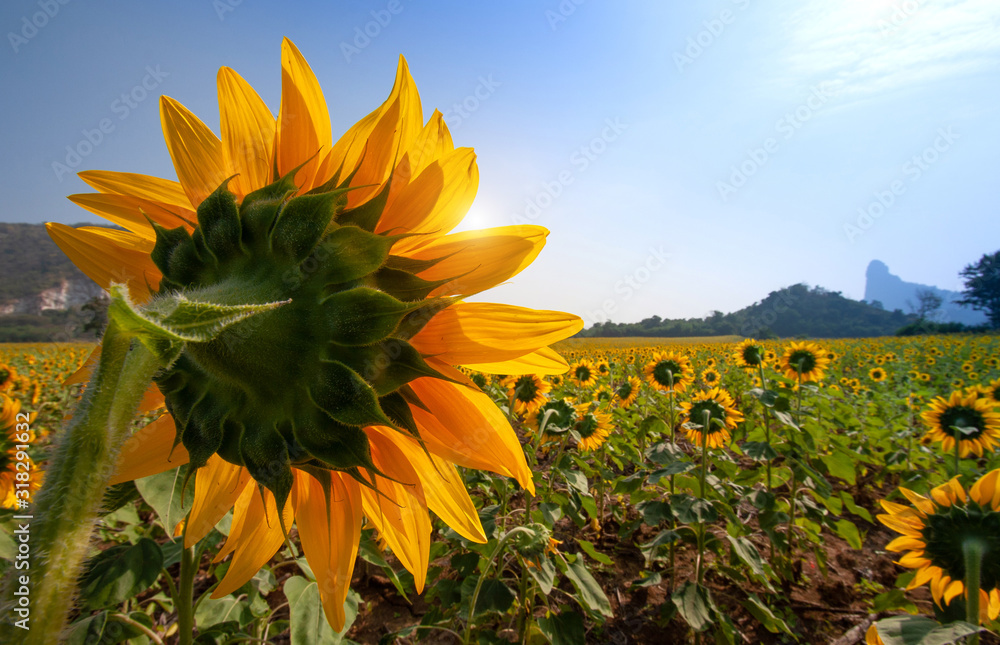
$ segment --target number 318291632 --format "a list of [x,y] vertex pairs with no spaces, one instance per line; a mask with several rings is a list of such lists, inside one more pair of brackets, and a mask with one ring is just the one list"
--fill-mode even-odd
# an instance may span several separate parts
[[31,478],[30,469],[31,465],[26,451],[28,447],[27,443],[30,439],[29,414],[21,412],[16,415],[15,441],[20,442],[16,447],[15,461],[16,475],[16,496],[26,500],[29,496],[29,483]]

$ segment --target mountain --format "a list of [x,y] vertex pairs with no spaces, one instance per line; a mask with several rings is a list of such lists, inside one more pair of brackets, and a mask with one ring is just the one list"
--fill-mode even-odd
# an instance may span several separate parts
[[622,336],[677,337],[729,335],[753,336],[759,338],[802,336],[820,338],[863,337],[891,335],[911,319],[899,309],[891,312],[865,303],[845,298],[838,292],[832,292],[819,287],[810,288],[804,284],[797,284],[770,293],[763,300],[733,313],[725,314],[717,311],[702,319],[670,320],[654,316],[637,323],[599,323],[579,333],[578,336]]
[[879,260],[872,260],[866,271],[866,284],[864,300],[871,304],[879,303],[887,310],[898,309],[911,313],[918,303],[917,292],[922,291],[929,291],[941,298],[942,305],[936,316],[932,317],[937,322],[957,322],[969,325],[979,325],[988,322],[984,313],[959,305],[954,302],[962,297],[961,293],[921,284],[904,281],[899,277],[890,273],[888,266]]
[[93,333],[87,327],[93,320],[96,312],[107,299],[105,292],[74,265],[50,238],[43,225],[15,223],[0,223],[0,342],[39,342],[59,340],[93,339]]

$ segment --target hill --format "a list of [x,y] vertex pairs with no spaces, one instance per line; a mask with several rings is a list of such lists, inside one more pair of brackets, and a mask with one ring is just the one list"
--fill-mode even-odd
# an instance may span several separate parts
[[716,311],[704,318],[673,320],[653,316],[637,323],[599,323],[578,333],[577,337],[616,337],[627,336],[660,337],[715,336],[734,335],[763,338],[803,336],[825,338],[867,337],[893,334],[911,319],[899,309],[890,312],[871,305],[846,298],[839,292],[832,292],[819,287],[810,288],[804,284],[797,284],[770,293],[761,301],[729,314]]
[[889,267],[879,260],[872,260],[866,271],[865,301],[874,304],[878,303],[888,310],[898,309],[910,312],[918,304],[918,291],[930,292],[942,299],[942,307],[932,317],[933,321],[942,323],[955,322],[967,325],[980,325],[988,322],[985,313],[954,303],[963,296],[958,292],[905,281],[890,272]]
[[88,327],[101,303],[107,299],[104,291],[78,269],[50,238],[43,225],[16,223],[0,223],[0,342],[42,342],[54,340],[62,341],[93,338],[93,332]]

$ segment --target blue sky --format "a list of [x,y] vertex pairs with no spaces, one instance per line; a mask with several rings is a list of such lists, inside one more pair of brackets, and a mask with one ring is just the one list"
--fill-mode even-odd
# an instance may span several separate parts
[[587,320],[635,321],[647,316],[692,317],[738,309],[783,286],[802,281],[862,298],[866,265],[877,257],[906,280],[959,290],[961,267],[1000,247],[1000,5],[993,0],[724,0],[684,3],[585,0],[442,2],[379,0],[347,3],[256,0],[186,0],[168,3],[68,0],[9,0],[0,8],[3,154],[0,158],[1,221],[78,223],[95,218],[64,198],[87,187],[67,170],[108,169],[176,178],[159,129],[158,95],[169,94],[218,130],[215,76],[219,66],[231,66],[247,79],[276,112],[280,93],[280,43],[289,36],[307,58],[324,89],[336,135],[379,104],[390,91],[398,54],[406,55],[427,115],[441,108],[458,145],[475,147],[481,172],[480,191],[463,229],[531,222],[550,228],[547,248],[529,270],[488,294],[488,300],[576,312]]

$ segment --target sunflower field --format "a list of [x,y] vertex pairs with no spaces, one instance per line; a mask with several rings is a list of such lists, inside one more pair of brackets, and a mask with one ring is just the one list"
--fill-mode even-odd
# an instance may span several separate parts
[[[570,339],[556,346],[571,366],[565,374],[505,376],[467,370],[467,376],[511,422],[527,457],[535,492],[502,474],[461,469],[482,531],[431,520],[423,553],[390,537],[377,517],[362,527],[341,628],[335,631],[324,614],[319,578],[302,553],[310,544],[301,520],[244,583],[224,585],[228,570],[240,564],[224,549],[234,518],[228,512],[194,548],[185,549],[182,531],[196,499],[186,465],[113,487],[106,496],[66,636],[70,643],[176,643],[183,560],[193,556],[192,594],[197,642],[388,643],[625,643],[960,642],[982,628],[996,630],[1000,606],[1000,453],[1000,341],[991,335],[822,341]],[[3,440],[1,557],[5,578],[17,573],[19,490],[33,494],[43,478],[50,448],[83,386],[63,384],[90,356],[90,345],[0,346]],[[978,627],[969,622],[967,583],[971,542],[979,554]],[[32,464],[31,488],[17,487],[21,450]],[[26,420],[31,435],[17,437],[20,420]],[[266,513],[255,521],[277,524],[280,518]]]

